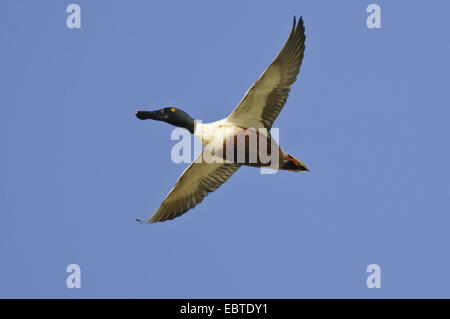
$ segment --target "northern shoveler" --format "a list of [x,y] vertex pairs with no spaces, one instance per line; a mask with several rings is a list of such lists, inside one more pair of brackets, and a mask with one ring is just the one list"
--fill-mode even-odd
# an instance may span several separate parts
[[[202,201],[205,196],[214,191],[234,174],[241,165],[246,165],[260,167],[266,166],[276,169],[299,172],[308,170],[305,164],[282,150],[269,133],[274,121],[283,107],[287,99],[290,87],[295,81],[300,70],[305,48],[305,32],[302,16],[297,24],[295,16],[292,29],[288,39],[279,53],[271,64],[248,91],[235,109],[227,118],[211,123],[201,123],[196,121],[185,112],[175,107],[169,107],[155,111],[139,111],[135,114],[140,120],[152,119],[166,122],[173,125],[184,128],[201,140],[205,147],[200,155],[188,167],[182,174],[172,189],[156,211],[148,220],[139,222],[159,222],[169,220],[182,215]],[[260,141],[266,142],[263,149],[272,151],[266,153],[273,156],[273,149],[277,155],[269,161],[261,161]],[[202,161],[208,154],[214,161]],[[256,146],[250,142],[253,136],[256,141]],[[244,155],[239,159],[238,156],[241,149]]]

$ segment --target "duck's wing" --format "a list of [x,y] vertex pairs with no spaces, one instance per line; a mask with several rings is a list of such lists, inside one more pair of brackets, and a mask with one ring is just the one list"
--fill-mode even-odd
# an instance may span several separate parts
[[230,122],[243,127],[249,127],[258,128],[263,127],[270,129],[274,121],[280,112],[286,101],[290,90],[290,86],[294,83],[299,72],[303,57],[305,48],[305,30],[301,16],[297,25],[295,17],[294,19],[292,30],[288,39],[279,53],[272,63],[248,91],[235,109],[228,118]]
[[173,219],[183,214],[201,202],[209,193],[214,191],[230,178],[237,170],[242,165],[240,164],[227,162],[223,163],[212,163],[200,162],[200,158],[203,158],[203,152],[201,152],[194,162],[189,165],[179,178],[173,188],[169,193],[156,211],[146,222],[153,223]]

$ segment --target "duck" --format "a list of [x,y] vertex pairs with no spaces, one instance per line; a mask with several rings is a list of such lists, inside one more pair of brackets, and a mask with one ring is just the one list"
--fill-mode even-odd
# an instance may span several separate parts
[[[162,222],[173,219],[182,215],[203,201],[206,196],[217,189],[224,183],[242,166],[263,167],[294,172],[305,172],[309,170],[305,164],[281,148],[271,134],[272,125],[285,104],[289,94],[291,85],[295,82],[301,66],[305,49],[305,29],[302,16],[297,23],[295,15],[292,28],[287,40],[278,54],[272,62],[253,85],[248,89],[243,98],[228,117],[211,123],[204,123],[195,120],[184,111],[176,107],[167,107],[154,111],[141,110],[136,112],[136,117],[141,120],[150,120],[162,121],[187,130],[202,142],[204,148],[197,157],[183,172],[171,190],[153,214],[146,220],[136,219],[142,223],[149,223]],[[264,148],[271,160],[263,159],[261,148]],[[256,144],[249,143],[251,139],[256,140]],[[238,151],[242,151],[240,158]]]

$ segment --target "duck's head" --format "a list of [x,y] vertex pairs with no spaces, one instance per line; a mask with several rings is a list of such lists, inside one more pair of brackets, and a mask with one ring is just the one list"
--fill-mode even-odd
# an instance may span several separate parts
[[168,107],[155,111],[140,111],[136,112],[136,118],[143,120],[151,119],[160,121],[164,121],[170,124],[180,127],[188,129],[193,135],[194,131],[194,119],[190,117],[187,113],[177,108],[173,107]]

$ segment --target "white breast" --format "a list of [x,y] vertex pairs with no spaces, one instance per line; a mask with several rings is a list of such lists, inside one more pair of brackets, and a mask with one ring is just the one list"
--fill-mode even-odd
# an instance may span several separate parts
[[236,127],[232,124],[227,121],[227,119],[223,119],[218,121],[210,123],[203,123],[199,121],[196,121],[195,124],[194,136],[200,140],[204,146],[212,142],[217,143],[222,143],[223,139],[234,134]]

